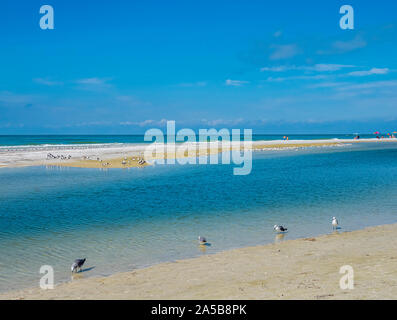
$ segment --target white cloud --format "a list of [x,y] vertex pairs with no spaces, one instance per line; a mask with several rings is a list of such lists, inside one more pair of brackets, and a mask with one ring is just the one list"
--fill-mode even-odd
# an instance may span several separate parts
[[397,87],[397,80],[392,80],[388,81],[380,81],[370,82],[358,84],[354,84],[343,86],[340,87],[339,90],[347,91],[354,90],[371,89],[382,88],[380,89],[386,88]]
[[7,91],[4,91],[0,92],[0,105],[9,106],[19,106],[23,105],[30,104],[34,101],[36,102],[37,100],[37,96],[30,95],[16,94]]
[[227,79],[225,83],[228,86],[241,86],[245,84],[246,84],[250,83],[247,81],[235,80]]
[[295,70],[296,68],[296,66],[275,66],[273,67],[264,67],[259,70],[262,72],[268,71],[273,72],[283,72],[291,70]]
[[282,72],[294,70],[310,71],[323,72],[329,72],[336,71],[340,70],[344,68],[352,68],[356,67],[353,65],[331,64],[314,64],[316,65],[306,66],[284,65],[285,66],[264,67],[259,70],[262,72],[266,71],[275,72]]
[[270,60],[279,60],[291,58],[301,53],[301,51],[299,47],[295,44],[289,44],[287,45],[273,45],[270,47],[274,49],[274,50],[272,54],[269,56]]
[[139,99],[134,96],[128,95],[117,95],[119,96],[115,96],[115,100],[120,103],[124,106],[133,107],[138,106],[142,107],[143,106],[151,106],[151,103],[146,101],[143,101]]
[[80,127],[97,126],[108,126],[112,125],[112,122],[108,121],[89,121],[85,122],[82,122],[74,124],[68,124],[64,126],[66,127]]
[[181,83],[177,86],[184,87],[203,87],[207,85],[207,82],[203,81],[197,81],[199,82],[187,83]]
[[284,77],[271,77],[267,78],[267,81],[270,82],[280,82],[292,80],[317,80],[326,79],[330,77],[327,75],[317,74],[319,75],[303,75]]
[[164,125],[166,124],[168,120],[166,119],[157,120],[147,119],[148,120],[138,121],[127,121],[121,122],[118,124],[125,126],[137,126],[141,127],[152,126],[159,126]]
[[387,68],[373,68],[369,70],[360,71],[356,71],[348,73],[349,76],[361,76],[378,75],[382,75],[387,74],[390,70]]
[[357,37],[352,40],[348,41],[337,41],[333,43],[332,47],[341,51],[346,52],[352,51],[357,49],[365,47],[367,44],[368,43],[359,37]]
[[244,120],[243,118],[240,118],[231,120],[227,119],[218,119],[212,120],[202,119],[201,122],[206,125],[210,126],[229,125],[237,125],[244,122]]
[[326,50],[318,50],[317,53],[320,54],[340,54],[356,50],[367,46],[367,42],[360,37],[361,36],[356,36],[354,39],[346,41],[342,41],[340,40],[336,41],[331,44],[331,48]]
[[355,67],[354,65],[350,65],[332,64],[316,64],[314,67],[314,71],[320,71],[318,72],[327,71],[336,71],[340,70],[344,68],[351,68]]
[[294,70],[301,70],[307,72],[319,72],[315,74],[310,74],[292,75],[284,77],[268,77],[266,81],[273,82],[280,82],[290,80],[312,80],[331,79],[349,77],[358,77],[374,75],[382,75],[386,74],[390,72],[390,68],[373,68],[369,70],[365,70],[355,71],[347,73],[337,73],[339,74],[329,73],[330,72],[337,71],[346,68],[353,68],[357,66],[352,65],[330,64],[317,64],[313,66],[288,66],[266,67],[261,69],[262,72],[266,71],[273,72],[280,72]]
[[34,78],[33,81],[39,84],[45,85],[47,86],[51,86],[62,85],[63,83],[59,81],[56,81],[50,80],[46,78]]
[[347,82],[324,82],[322,83],[318,83],[310,85],[309,84],[308,88],[316,89],[314,88],[334,88],[344,86],[348,84]]
[[76,82],[80,84],[95,85],[102,85],[106,83],[109,79],[107,78],[99,78],[93,77],[95,78],[88,78],[76,80]]
[[94,78],[89,78],[79,79],[75,81],[79,85],[79,89],[86,90],[93,90],[91,91],[101,90],[112,87],[112,85],[108,83],[108,82],[113,79],[109,78],[102,78],[92,77]]
[[282,35],[282,31],[280,30],[276,31],[273,35],[276,39],[277,38],[281,36]]

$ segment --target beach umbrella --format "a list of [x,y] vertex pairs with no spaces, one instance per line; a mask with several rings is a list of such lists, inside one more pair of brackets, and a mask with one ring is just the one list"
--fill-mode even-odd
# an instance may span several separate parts
[[374,132],[374,134],[381,134],[379,133],[381,132],[378,131]]

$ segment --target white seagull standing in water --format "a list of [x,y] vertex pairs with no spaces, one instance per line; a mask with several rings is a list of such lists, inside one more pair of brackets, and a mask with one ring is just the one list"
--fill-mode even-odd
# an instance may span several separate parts
[[333,217],[332,219],[332,223],[333,229],[337,229],[338,227],[338,220],[335,218],[337,217]]
[[282,232],[286,232],[288,229],[280,225],[274,225],[273,229],[278,232],[280,233]]

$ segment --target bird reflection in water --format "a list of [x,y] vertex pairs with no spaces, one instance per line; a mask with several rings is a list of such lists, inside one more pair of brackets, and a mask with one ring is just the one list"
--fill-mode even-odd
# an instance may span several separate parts
[[285,233],[278,233],[277,235],[276,233],[275,239],[275,243],[278,243],[283,241],[285,236]]

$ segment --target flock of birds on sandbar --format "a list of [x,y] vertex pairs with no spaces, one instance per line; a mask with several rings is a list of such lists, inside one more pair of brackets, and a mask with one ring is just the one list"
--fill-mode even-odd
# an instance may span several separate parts
[[[146,161],[141,157],[132,157],[130,161],[126,156],[122,161],[121,163],[123,166],[130,165],[131,165],[131,162],[136,162],[140,165],[142,166],[146,164]],[[54,155],[48,152],[47,156],[47,160],[69,160],[73,157],[70,155],[65,156],[63,155]],[[89,156],[82,156],[82,160],[95,160],[100,162],[103,167],[109,166],[112,164],[103,160],[98,157],[95,159],[91,159],[91,157]]]
[[48,153],[47,156],[47,160],[52,159],[68,160],[72,159],[71,158],[71,155],[63,156],[65,155],[54,155],[50,153]]
[[[138,157],[136,158],[132,158],[132,161],[137,161],[139,165],[143,165],[147,162],[142,158]],[[122,162],[122,166],[123,165],[131,164],[131,162],[126,156]]]
[[[86,260],[86,258],[82,258],[84,259],[76,259],[73,263],[71,267],[71,273],[75,273],[83,271],[82,268]],[[274,225],[273,229],[279,234],[284,233],[286,233],[288,229],[285,227],[281,225]],[[201,236],[198,236],[198,241],[200,246],[206,246],[210,245],[205,237]],[[336,217],[333,217],[331,222],[333,230],[335,230],[339,228],[339,223]]]

